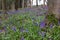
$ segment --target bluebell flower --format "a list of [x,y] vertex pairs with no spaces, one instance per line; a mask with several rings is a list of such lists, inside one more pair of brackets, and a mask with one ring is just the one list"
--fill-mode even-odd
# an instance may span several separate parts
[[29,32],[27,28],[25,31],[25,32]]
[[6,12],[9,14],[11,14],[15,12],[9,11]]
[[53,28],[53,24],[50,24],[50,28]]
[[21,27],[20,30],[22,33],[24,31],[23,27]]
[[58,11],[60,14],[60,9]]
[[20,10],[16,10],[15,13],[20,12]]
[[40,33],[42,32],[38,32],[38,35],[42,34]]
[[21,40],[24,40],[24,37],[21,37]]
[[16,27],[12,27],[12,30],[15,31],[16,31]]
[[45,37],[46,33],[47,32],[41,32],[41,36],[44,37]]
[[38,31],[38,35],[42,35],[40,36],[45,37],[46,36],[46,32],[44,31]]
[[34,19],[36,18],[32,18],[32,21],[36,20]]
[[38,26],[38,22],[37,22],[33,24],[36,26]]
[[2,31],[3,30],[0,30],[0,34]]
[[32,8],[25,8],[25,11],[28,11]]
[[47,10],[48,10],[48,6],[43,7]]
[[20,32],[29,32],[28,29],[24,29],[23,27],[20,27]]
[[58,25],[60,25],[60,21],[58,21]]
[[40,23],[40,28],[44,28],[45,26],[45,22],[44,21]]
[[7,26],[5,26],[4,25],[3,30],[7,31]]

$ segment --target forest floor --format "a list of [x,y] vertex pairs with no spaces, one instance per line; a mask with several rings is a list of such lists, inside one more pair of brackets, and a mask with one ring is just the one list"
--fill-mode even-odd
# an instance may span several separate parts
[[42,14],[46,12],[47,12],[47,7],[42,7],[38,6],[40,7],[36,7],[28,8],[21,9],[14,11],[10,11],[8,12],[9,14],[14,13],[12,14],[19,13],[27,13],[25,12],[33,13]]
[[[3,12],[0,12],[0,15],[1,17],[0,17],[0,40],[60,40],[60,31],[59,30],[60,30],[60,26],[57,25],[54,25],[54,24],[50,24],[46,26],[45,21],[44,21],[46,17],[45,17],[45,15],[47,13],[47,7],[32,7],[32,8],[24,8],[25,9],[15,10],[15,11],[9,10],[9,11],[7,11],[7,12],[9,15],[6,15],[6,17],[4,15],[1,15]],[[54,19],[53,21],[50,22],[54,22],[54,20],[57,20],[52,17],[49,16],[49,19],[51,19],[51,18]],[[56,22],[55,23],[56,23]],[[60,25],[60,24],[59,25]],[[12,36],[13,35],[13,36]]]

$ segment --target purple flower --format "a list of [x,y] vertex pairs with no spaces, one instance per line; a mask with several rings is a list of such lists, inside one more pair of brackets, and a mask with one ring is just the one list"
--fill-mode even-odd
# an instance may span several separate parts
[[38,35],[42,34],[40,33],[42,32],[38,32]]
[[21,37],[21,40],[24,40],[24,37]]
[[4,25],[3,30],[7,31],[7,26],[5,26]]
[[3,30],[0,30],[0,34],[2,31]]
[[45,26],[45,22],[44,21],[40,23],[40,28],[44,28]]
[[48,10],[48,6],[43,7]]
[[58,25],[60,25],[60,21],[58,21]]
[[24,29],[22,26],[20,29],[21,32],[29,32],[28,29]]
[[29,32],[27,28],[25,31],[25,32]]
[[35,19],[36,18],[32,18],[33,22]]
[[25,8],[25,11],[28,11],[32,8]]
[[20,31],[23,32],[24,30],[23,26],[22,28],[21,26]]
[[50,24],[50,28],[54,27],[53,26],[53,24]]
[[44,37],[46,34],[46,32],[41,32],[41,36]]
[[20,10],[15,10],[15,13],[20,12]]
[[12,27],[12,30],[15,31],[16,31],[16,27]]
[[58,11],[60,14],[60,9]]
[[38,35],[42,35],[40,36],[44,37],[46,36],[46,32],[42,31],[40,31],[39,30]]
[[11,14],[15,12],[9,11],[6,12],[9,14]]
[[37,22],[33,24],[36,26],[38,26],[38,22]]

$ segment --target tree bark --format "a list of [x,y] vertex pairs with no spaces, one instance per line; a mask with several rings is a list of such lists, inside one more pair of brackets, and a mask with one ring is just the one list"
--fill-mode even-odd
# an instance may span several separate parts
[[24,0],[22,0],[22,8],[24,8]]
[[22,0],[19,0],[19,8],[22,8]]
[[0,11],[2,8],[2,0],[0,0]]
[[60,8],[60,0],[53,0],[55,1],[51,0],[46,0],[48,1],[47,5],[48,3],[48,13],[52,13],[56,15],[55,16],[59,21],[60,19],[60,10],[59,12]]
[[18,10],[18,0],[15,0],[15,9]]
[[27,7],[27,0],[24,0],[24,7]]
[[36,6],[38,6],[38,0],[36,0]]
[[45,4],[46,0],[43,0],[43,3],[45,7]]
[[4,14],[7,14],[7,11],[6,0],[2,0],[2,9],[4,12]]
[[15,10],[15,7],[17,11],[18,7],[17,9],[16,6],[13,4],[15,3],[13,1],[10,6],[12,10]]

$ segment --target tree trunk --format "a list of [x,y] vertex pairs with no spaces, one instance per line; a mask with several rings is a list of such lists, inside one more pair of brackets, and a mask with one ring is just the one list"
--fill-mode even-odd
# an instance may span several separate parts
[[33,0],[32,1],[32,6],[33,4]]
[[19,8],[22,8],[22,0],[19,0]]
[[2,0],[0,0],[0,11],[2,8]]
[[45,4],[46,0],[43,0],[43,3],[45,7]]
[[36,0],[36,6],[38,6],[38,0]]
[[22,0],[22,8],[24,8],[24,0]]
[[30,5],[29,5],[31,9],[32,5],[31,2],[32,4],[31,0],[29,0],[29,2]]
[[60,19],[60,0],[56,0],[52,1],[53,0],[46,0],[48,1],[47,5],[48,3],[48,13],[52,13],[56,15],[55,16],[59,21]]
[[18,0],[15,0],[15,9],[18,10]]
[[[15,10],[15,6],[13,1],[10,6],[13,11]],[[16,10],[18,9],[17,7]]]
[[27,0],[24,0],[24,6],[26,9],[27,5]]
[[7,14],[7,11],[6,0],[2,0],[2,8],[4,12],[4,14]]

